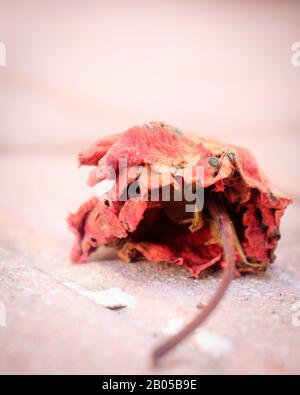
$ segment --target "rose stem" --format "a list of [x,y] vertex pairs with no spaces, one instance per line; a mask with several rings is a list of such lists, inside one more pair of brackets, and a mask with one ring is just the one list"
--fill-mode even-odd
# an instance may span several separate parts
[[235,269],[235,259],[234,236],[231,224],[231,221],[221,199],[210,196],[206,204],[212,218],[216,221],[217,227],[220,233],[223,246],[225,263],[224,273],[220,284],[215,294],[203,310],[188,324],[176,334],[155,349],[152,354],[153,362],[156,364],[160,358],[161,358],[175,347],[179,343],[194,331],[198,326],[202,324],[216,307],[225,293],[234,275]]

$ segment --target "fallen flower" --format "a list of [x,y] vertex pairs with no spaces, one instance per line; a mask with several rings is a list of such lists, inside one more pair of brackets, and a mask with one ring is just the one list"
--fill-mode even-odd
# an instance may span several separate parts
[[[163,261],[183,266],[197,278],[205,271],[217,268],[225,269],[224,278],[216,295],[191,323],[172,339],[154,352],[154,358],[158,359],[185,337],[203,321],[218,303],[234,274],[265,271],[275,258],[274,252],[280,237],[279,227],[281,217],[291,200],[276,189],[260,170],[253,156],[245,149],[184,134],[174,128],[162,123],[154,122],[134,127],[123,133],[99,140],[88,150],[79,155],[79,164],[93,166],[88,182],[92,187],[104,180],[115,178],[116,184],[114,191],[109,191],[100,197],[94,197],[82,205],[76,213],[69,216],[68,221],[70,228],[76,235],[76,241],[70,258],[75,262],[85,262],[92,252],[101,246],[115,246],[120,258],[126,261],[137,261],[142,258],[155,262]],[[202,190],[205,204],[199,205],[196,194],[193,211],[187,209],[187,199],[176,199],[176,193],[186,186],[192,192]],[[168,199],[163,198],[167,186],[171,192]],[[186,175],[185,169],[193,170]],[[203,171],[199,176],[198,167]]]
[[[272,186],[269,181],[259,169],[254,158],[247,150],[207,140],[182,135],[175,129],[160,123],[150,123],[104,139],[97,142],[88,150],[79,155],[79,164],[94,166],[88,184],[94,185],[110,176],[107,172],[108,166],[115,170],[121,194],[134,186],[141,194],[123,201],[112,199],[109,191],[101,199],[94,197],[80,207],[77,213],[70,215],[68,219],[69,226],[76,236],[76,242],[71,257],[74,262],[85,262],[90,254],[100,246],[115,246],[121,258],[128,261],[143,257],[150,261],[165,261],[186,267],[197,278],[202,271],[212,267],[224,267],[223,250],[219,235],[208,211],[206,203],[212,196],[221,196],[231,220],[235,241],[235,262],[238,273],[263,271],[275,258],[274,252],[280,237],[279,226],[281,217],[285,209],[291,201]],[[185,212],[183,201],[153,201],[145,199],[145,194],[150,193],[151,186],[142,173],[151,166],[155,167],[160,189],[164,187],[162,174],[167,172],[175,190],[175,183],[182,180],[183,176],[177,176],[183,168],[203,166],[204,205],[203,210],[190,213]],[[117,168],[120,158],[125,159],[128,167],[128,175]],[[191,185],[198,181],[194,178],[182,181]]]

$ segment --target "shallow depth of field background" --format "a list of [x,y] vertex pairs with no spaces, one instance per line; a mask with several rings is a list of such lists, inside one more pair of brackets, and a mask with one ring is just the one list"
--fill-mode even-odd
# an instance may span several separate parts
[[19,150],[56,150],[71,149],[74,153],[105,134],[122,131],[131,126],[150,120],[161,120],[201,135],[247,146],[255,153],[267,174],[289,194],[300,196],[298,162],[300,138],[300,67],[291,66],[292,44],[300,39],[300,2],[296,1],[156,1],[82,1],[33,1],[0,0],[0,41],[6,44],[8,66],[0,69],[0,151]]

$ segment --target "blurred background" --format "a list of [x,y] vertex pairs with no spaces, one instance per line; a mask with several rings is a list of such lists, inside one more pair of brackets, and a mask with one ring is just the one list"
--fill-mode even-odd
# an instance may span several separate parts
[[6,67],[0,67],[0,150],[60,150],[71,149],[75,153],[103,135],[125,130],[129,127],[150,120],[161,120],[200,135],[246,146],[253,150],[266,172],[288,193],[298,195],[299,171],[298,161],[300,137],[300,67],[292,66],[292,44],[300,40],[300,2],[296,0],[274,1],[173,1],[144,0],[94,1],[72,0],[54,1],[0,1],[0,41],[6,45]]

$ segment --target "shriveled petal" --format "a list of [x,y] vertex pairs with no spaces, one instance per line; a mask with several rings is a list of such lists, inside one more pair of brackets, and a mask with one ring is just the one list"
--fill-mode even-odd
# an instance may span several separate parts
[[[279,229],[280,219],[291,200],[277,190],[260,170],[253,156],[248,150],[225,144],[181,134],[175,128],[156,122],[132,128],[121,134],[102,139],[94,144],[91,149],[79,155],[80,164],[92,165],[96,166],[90,174],[89,185],[96,185],[100,180],[116,178],[118,197],[132,187],[140,187],[141,198],[122,200],[106,205],[93,199],[82,206],[77,213],[69,217],[68,221],[72,230],[76,235],[76,242],[71,255],[74,261],[84,260],[99,245],[122,245],[119,254],[125,260],[137,254],[151,261],[162,260],[185,265],[196,277],[203,270],[215,264],[222,267],[222,248],[219,238],[212,233],[208,220],[201,215],[201,222],[195,221],[186,226],[190,219],[182,216],[179,208],[176,216],[172,207],[164,209],[159,197],[158,202],[144,202],[144,198],[155,190],[148,177],[150,167],[154,166],[154,177],[157,181],[157,188],[162,189],[170,184],[175,188],[179,188],[179,178],[187,185],[199,183],[205,188],[206,193],[220,193],[223,197],[236,230],[237,236],[240,242],[236,254],[236,265],[241,272],[253,271],[257,267],[261,269],[274,260],[274,251],[280,236]],[[120,159],[125,160],[129,169],[134,170],[133,175],[128,177],[125,171],[118,168]],[[201,166],[203,176],[200,180],[195,166]],[[112,200],[112,191],[106,194],[107,199]],[[192,168],[192,173],[184,173],[185,168]],[[166,182],[163,178],[164,175],[169,176]]]
[[129,261],[137,257],[137,254],[144,257],[149,261],[158,262],[167,262],[172,263],[181,264],[183,260],[175,254],[173,250],[167,245],[153,243],[149,242],[145,242],[135,243],[129,242],[124,245],[118,252],[119,258]]
[[119,137],[119,133],[115,135],[109,136],[101,139],[93,144],[89,149],[78,154],[78,160],[80,165],[96,166],[101,158],[105,155],[107,151],[111,148],[114,143],[116,143]]

